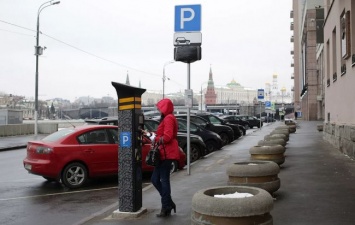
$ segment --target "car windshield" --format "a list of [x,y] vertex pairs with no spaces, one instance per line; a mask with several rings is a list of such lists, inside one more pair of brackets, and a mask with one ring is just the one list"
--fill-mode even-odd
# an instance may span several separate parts
[[198,125],[204,127],[206,127],[207,124],[205,120],[195,117],[192,117],[189,119]]
[[221,124],[221,121],[219,119],[214,116],[209,116],[209,119],[212,124]]
[[66,128],[68,129],[63,129],[49,135],[42,139],[43,141],[48,142],[54,142],[68,135],[69,135],[76,131],[72,128]]
[[[182,132],[186,132],[187,130],[187,121],[185,120],[178,120],[178,130]],[[190,131],[195,132],[199,129],[198,128],[195,124],[191,123],[190,124]]]

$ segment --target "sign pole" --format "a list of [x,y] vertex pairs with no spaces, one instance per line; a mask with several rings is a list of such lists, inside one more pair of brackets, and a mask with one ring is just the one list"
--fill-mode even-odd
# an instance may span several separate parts
[[[190,108],[188,104],[187,109],[187,122],[188,120],[187,127],[187,174],[190,175],[190,150],[191,152],[190,145]],[[187,63],[187,89],[190,90],[190,63]]]
[[[187,108],[187,172],[190,176],[190,113],[190,108],[192,108],[193,98],[193,93],[190,87],[190,63],[194,62],[201,59],[201,45],[202,41],[201,26],[201,5],[179,5],[175,7],[175,25],[174,23],[175,31],[173,45],[175,46],[174,51],[174,60],[182,62],[187,63],[187,90],[185,90],[185,105]],[[201,105],[202,108],[202,102]]]
[[261,129],[261,119],[262,121],[261,114],[262,114],[261,111],[261,107],[262,101],[260,101],[260,124],[259,128]]

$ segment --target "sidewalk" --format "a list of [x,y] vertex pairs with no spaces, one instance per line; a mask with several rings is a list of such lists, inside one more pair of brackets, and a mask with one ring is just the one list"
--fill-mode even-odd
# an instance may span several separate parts
[[[274,209],[270,212],[274,221],[273,225],[313,225],[317,224],[328,225],[353,225],[355,220],[355,161],[342,154],[322,139],[322,133],[317,131],[317,121],[304,121],[298,120],[298,127],[296,133],[290,135],[285,154],[286,158],[285,163],[281,165],[279,176],[281,183],[280,189],[274,193]],[[191,206],[192,197],[198,190],[219,186],[226,186],[228,178],[225,169],[232,163],[249,160],[249,149],[255,145],[278,126],[283,124],[280,122],[275,122],[245,136],[220,150],[215,152],[195,162],[191,167],[189,176],[186,169],[173,174],[171,178],[172,194],[173,199],[177,206],[177,213],[167,218],[158,218],[154,215],[160,211],[160,198],[156,190],[151,185],[143,190],[143,207],[149,211],[137,219],[111,219],[112,212],[118,209],[118,203],[110,205],[98,212],[77,222],[75,225],[140,225],[157,224],[184,225],[190,224]],[[28,140],[34,140],[35,136],[18,136],[12,137],[0,138],[0,151],[26,145]]]
[[[298,121],[299,126],[296,133],[290,135],[290,139],[286,147],[286,161],[281,166],[279,177],[281,181],[281,187],[274,195],[274,208],[271,212],[275,225],[313,225],[317,224],[328,225],[347,225],[354,224],[355,218],[355,162],[342,154],[337,149],[333,148],[326,142],[322,140],[322,133],[317,131],[316,126],[319,122]],[[85,218],[77,224],[94,225],[138,225],[157,224],[184,225],[190,224],[191,206],[191,201],[194,194],[201,189],[219,186],[226,186],[228,178],[226,174],[226,168],[232,163],[249,160],[249,149],[265,136],[282,123],[276,122],[244,137],[192,165],[191,170],[191,175],[187,175],[186,169],[171,176],[172,196],[177,206],[177,213],[168,218],[158,218],[154,215],[160,211],[160,198],[156,190],[152,187],[143,191],[143,207],[149,211],[140,218],[121,220],[111,218],[112,212],[118,209],[118,204],[111,205],[89,218]]]

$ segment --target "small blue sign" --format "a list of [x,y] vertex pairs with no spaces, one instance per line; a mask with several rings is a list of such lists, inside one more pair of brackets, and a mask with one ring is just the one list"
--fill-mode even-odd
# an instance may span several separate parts
[[271,101],[265,101],[265,107],[267,108],[271,108]]
[[178,5],[180,6],[175,6],[175,32],[194,32],[201,31],[201,5]]
[[259,100],[263,100],[264,98],[264,89],[258,89],[258,98]]
[[131,133],[129,132],[121,132],[120,135],[120,147],[131,147]]

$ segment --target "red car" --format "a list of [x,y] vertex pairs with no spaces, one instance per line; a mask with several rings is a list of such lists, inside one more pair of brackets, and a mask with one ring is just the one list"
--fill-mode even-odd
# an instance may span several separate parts
[[[89,178],[110,175],[118,175],[118,131],[117,126],[109,125],[89,125],[72,128],[63,129],[47,136],[41,140],[28,142],[27,149],[27,157],[23,160],[24,168],[30,173],[42,176],[46,179],[52,181],[60,181],[66,186],[70,188],[78,188],[84,185]],[[152,171],[153,167],[146,165],[145,158],[151,147],[150,139],[143,137],[142,156],[142,172]],[[172,170],[182,169],[185,165],[186,155],[180,148],[180,160],[172,163]]]

